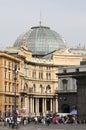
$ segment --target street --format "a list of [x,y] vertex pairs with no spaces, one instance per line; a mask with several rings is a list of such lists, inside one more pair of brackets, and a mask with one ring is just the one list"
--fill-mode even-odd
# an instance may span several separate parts
[[[86,124],[57,124],[59,125],[54,124],[50,124],[49,126],[41,124],[42,123],[37,124],[31,123],[27,125],[20,125],[18,129],[21,130],[50,130],[48,129],[53,130],[55,129],[56,130],[86,130]],[[7,127],[9,126],[4,127],[6,126],[0,126],[0,130],[7,130],[11,129],[12,130],[12,128]]]

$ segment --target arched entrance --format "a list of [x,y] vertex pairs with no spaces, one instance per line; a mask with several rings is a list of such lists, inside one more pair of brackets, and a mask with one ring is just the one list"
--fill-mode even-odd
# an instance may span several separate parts
[[61,108],[61,112],[64,113],[69,113],[70,111],[70,106],[67,104],[62,104]]

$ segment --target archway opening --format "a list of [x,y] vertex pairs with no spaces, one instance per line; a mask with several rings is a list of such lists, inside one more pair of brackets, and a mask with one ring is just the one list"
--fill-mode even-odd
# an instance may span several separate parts
[[70,111],[70,106],[67,104],[63,104],[61,107],[61,112],[64,113],[69,113]]

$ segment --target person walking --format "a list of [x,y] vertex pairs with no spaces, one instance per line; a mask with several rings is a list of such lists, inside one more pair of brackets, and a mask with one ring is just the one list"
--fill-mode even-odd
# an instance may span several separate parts
[[34,119],[36,125],[38,122],[38,120],[37,115]]
[[9,124],[9,129],[11,127],[12,123],[12,121],[10,117],[8,122]]
[[49,127],[50,124],[50,117],[47,117],[47,121],[46,122]]

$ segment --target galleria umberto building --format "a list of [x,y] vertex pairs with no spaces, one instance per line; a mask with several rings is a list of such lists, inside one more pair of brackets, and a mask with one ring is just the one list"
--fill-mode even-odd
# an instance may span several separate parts
[[44,115],[49,112],[58,112],[58,94],[57,96],[56,92],[58,89],[58,78],[56,75],[57,71],[58,73],[58,68],[64,66],[79,65],[83,58],[83,54],[72,53],[74,52],[72,50],[68,49],[67,44],[63,38],[56,32],[52,30],[48,27],[42,26],[35,26],[37,27],[33,27],[28,31],[20,35],[15,42],[13,46],[5,49],[5,51],[1,51],[0,54],[0,106],[0,113],[3,117],[3,115],[7,115],[12,112],[15,105],[15,95],[16,97],[16,106],[20,112],[20,114],[29,115],[33,116],[42,114]]

